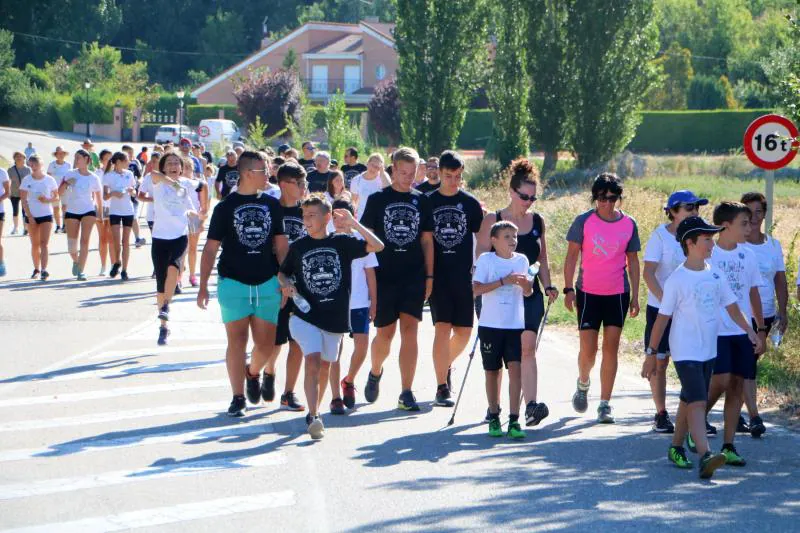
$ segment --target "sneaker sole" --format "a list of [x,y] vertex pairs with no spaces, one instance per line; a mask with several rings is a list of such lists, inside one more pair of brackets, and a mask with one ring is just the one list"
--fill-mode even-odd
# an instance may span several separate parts
[[740,467],[745,467],[746,465],[746,461],[743,460],[742,462],[728,462],[726,458],[725,464],[729,466]]
[[766,431],[766,427],[762,426],[754,428],[751,428],[750,433],[751,437],[757,439],[761,437]]
[[343,401],[346,408],[351,410],[356,408],[355,407],[355,398],[350,399],[346,397]]
[[400,402],[398,402],[397,408],[401,410],[413,412],[417,412],[421,410],[418,406],[412,406],[410,407]]
[[670,434],[674,433],[674,427],[672,428],[662,428],[655,426],[652,427],[653,432],[657,433],[666,434]]
[[526,426],[529,427],[536,426],[544,419],[549,415],[549,410],[546,405],[542,404],[537,404],[533,411],[531,420],[526,420]]
[[281,403],[281,409],[296,412],[301,412],[305,410],[305,407],[292,407],[284,403]]
[[340,410],[342,411],[334,410],[330,410],[330,413],[333,415],[346,415],[346,410]]
[[228,411],[227,416],[235,418],[238,417],[244,417],[245,415],[245,410],[244,410],[233,413],[229,412]]
[[500,438],[504,436],[503,432],[501,430],[501,432],[496,434],[494,433],[489,432],[489,436],[495,438]]
[[586,405],[580,405],[576,404],[576,402],[574,398],[573,397],[572,404],[573,408],[576,412],[581,414],[585,413],[588,409],[588,401]]
[[522,435],[514,436],[509,433],[508,435],[507,433],[508,438],[512,439],[513,440],[524,440],[526,436],[524,435]]
[[719,468],[726,464],[726,460],[724,455],[720,454],[712,457],[700,472],[700,479],[710,479],[715,471]]
[[308,427],[308,432],[313,440],[319,440],[323,438],[325,434],[324,426],[319,419],[315,419]]
[[452,407],[456,404],[451,400],[435,400],[433,404],[434,406],[445,407]]

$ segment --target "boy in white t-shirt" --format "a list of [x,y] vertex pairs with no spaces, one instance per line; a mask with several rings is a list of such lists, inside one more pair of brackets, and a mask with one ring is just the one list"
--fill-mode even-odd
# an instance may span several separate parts
[[[375,271],[379,261],[374,253],[369,253],[367,256],[353,260],[351,268],[350,325],[354,347],[347,374],[340,382],[340,365],[343,342],[339,348],[339,359],[331,364],[330,377],[330,385],[333,398],[330,405],[331,413],[337,415],[345,414],[345,407],[352,410],[355,406],[355,390],[354,381],[367,356],[369,345],[369,336],[370,322],[374,319],[377,305],[377,285]],[[345,209],[354,215],[353,205],[348,200],[335,200],[332,205],[333,209]],[[344,219],[338,218],[333,220],[335,231],[339,233],[350,233]],[[360,237],[358,233],[353,232],[353,236]],[[339,391],[341,385],[341,396]]]
[[745,331],[749,342],[760,343],[755,332],[737,304],[737,298],[725,278],[725,274],[706,262],[714,248],[713,234],[721,232],[723,227],[713,226],[696,216],[683,220],[677,230],[677,236],[687,260],[673,272],[665,282],[658,315],[652,329],[641,376],[649,380],[656,371],[658,346],[671,319],[669,337],[671,354],[681,385],[680,402],[676,418],[676,427],[668,454],[669,461],[681,468],[693,468],[681,443],[688,432],[692,437],[700,455],[699,474],[702,479],[711,478],[715,470],[727,462],[728,455],[724,450],[717,455],[710,452],[705,426],[705,420],[709,386],[716,362],[718,331],[721,325],[718,310],[722,309],[730,320]]
[[526,436],[518,421],[521,396],[521,336],[525,326],[523,297],[533,294],[533,286],[527,275],[529,264],[527,256],[516,253],[518,227],[509,221],[499,221],[492,225],[490,232],[490,240],[495,251],[482,254],[477,260],[473,277],[473,297],[482,296],[482,308],[479,320],[478,335],[480,339],[481,352],[485,373],[487,397],[489,405],[489,436],[501,437],[503,433],[499,417],[500,397],[498,374],[504,362],[509,374],[509,394],[510,398],[508,436],[520,440]]

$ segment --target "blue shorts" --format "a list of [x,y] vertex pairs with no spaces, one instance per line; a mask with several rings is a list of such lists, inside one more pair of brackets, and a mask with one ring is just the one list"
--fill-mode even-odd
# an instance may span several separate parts
[[714,374],[724,374],[729,373],[747,379],[756,379],[757,360],[755,355],[754,348],[746,334],[717,337],[717,355],[714,370]]
[[[650,346],[650,338],[652,331],[652,329],[658,316],[658,308],[653,306],[647,305],[646,310],[646,324],[644,334],[644,342],[646,348]],[[657,359],[662,360],[666,359],[670,354],[669,339],[671,324],[671,318],[668,322],[658,346]]]
[[350,309],[350,329],[351,336],[355,334],[369,334],[369,327],[370,323],[369,314],[369,308]]
[[262,320],[277,324],[281,298],[277,277],[274,276],[260,285],[248,285],[229,278],[219,278],[217,293],[218,301],[221,309],[222,319],[225,324],[251,316],[255,316]]

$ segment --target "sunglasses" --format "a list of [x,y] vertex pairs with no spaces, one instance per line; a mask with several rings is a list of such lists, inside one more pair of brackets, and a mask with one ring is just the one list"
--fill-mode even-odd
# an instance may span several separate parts
[[698,209],[699,208],[698,204],[694,203],[682,203],[678,206],[688,211],[694,211]]
[[605,196],[601,196],[596,199],[596,201],[601,203],[606,202],[616,203],[621,197],[620,195],[607,195]]
[[522,193],[518,190],[514,190],[514,192],[518,195],[520,199],[527,202],[527,201],[534,202],[538,199],[536,195],[529,195]]

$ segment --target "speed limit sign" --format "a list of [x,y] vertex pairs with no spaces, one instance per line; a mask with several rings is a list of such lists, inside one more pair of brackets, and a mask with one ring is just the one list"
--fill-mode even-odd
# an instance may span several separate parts
[[789,118],[774,114],[768,114],[760,117],[751,123],[744,134],[744,149],[747,156],[754,165],[766,170],[776,170],[789,164],[797,154],[797,142],[793,140],[798,137],[798,129]]
[[199,136],[203,137],[207,137],[209,136],[211,132],[209,127],[204,125],[199,128],[198,131]]

